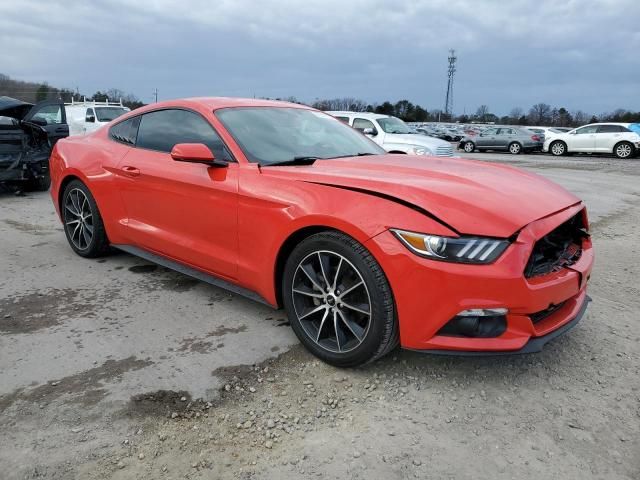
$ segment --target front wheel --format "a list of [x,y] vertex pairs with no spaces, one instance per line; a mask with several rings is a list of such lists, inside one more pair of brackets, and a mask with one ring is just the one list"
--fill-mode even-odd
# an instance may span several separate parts
[[30,191],[48,191],[50,187],[51,183],[50,175],[46,174],[47,175],[39,176],[40,177],[30,179],[27,183],[25,190]]
[[614,153],[616,157],[622,159],[626,159],[632,157],[634,153],[634,148],[632,144],[628,142],[619,142],[614,148]]
[[567,152],[567,147],[565,143],[561,141],[556,141],[552,143],[551,144],[549,150],[553,156],[561,156],[566,154]]
[[101,256],[109,251],[109,243],[100,212],[93,196],[85,184],[78,180],[73,180],[66,187],[63,194],[61,207],[65,233],[71,247],[78,255],[89,258]]
[[284,306],[293,329],[300,341],[309,351],[322,360],[337,367],[353,367],[378,359],[393,349],[398,344],[399,336],[392,292],[385,275],[380,266],[364,246],[349,236],[338,232],[323,232],[304,239],[293,251],[286,262],[282,283]]
[[465,142],[463,147],[465,152],[467,153],[471,153],[474,152],[475,148],[475,144],[473,142],[469,141],[468,141],[466,142]]

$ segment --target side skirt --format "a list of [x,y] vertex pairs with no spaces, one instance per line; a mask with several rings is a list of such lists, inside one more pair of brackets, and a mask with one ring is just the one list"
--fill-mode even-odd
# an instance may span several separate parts
[[113,244],[111,246],[118,249],[151,262],[192,277],[204,282],[226,290],[250,299],[257,302],[275,308],[270,303],[257,293],[253,291],[239,286],[215,276],[193,268],[184,264],[165,257],[131,245]]

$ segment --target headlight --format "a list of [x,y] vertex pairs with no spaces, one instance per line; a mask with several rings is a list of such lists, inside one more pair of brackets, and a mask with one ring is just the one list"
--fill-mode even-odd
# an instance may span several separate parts
[[504,252],[509,245],[508,240],[479,237],[461,237],[457,238],[423,234],[395,229],[391,229],[398,239],[410,250],[418,255],[436,260],[461,263],[482,264],[492,263]]
[[428,148],[424,147],[413,147],[412,149],[412,153],[416,155],[432,155],[432,153]]

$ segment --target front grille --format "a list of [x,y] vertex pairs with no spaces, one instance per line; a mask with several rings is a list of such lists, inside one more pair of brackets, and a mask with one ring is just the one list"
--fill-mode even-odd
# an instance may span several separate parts
[[537,241],[525,269],[525,277],[529,278],[548,274],[559,270],[575,263],[580,257],[582,253],[582,242],[584,238],[588,237],[584,224],[582,211]]
[[449,145],[445,145],[447,146],[441,146],[437,147],[436,152],[436,156],[453,156],[453,148]]
[[537,324],[550,316],[562,307],[566,302],[562,302],[557,305],[550,305],[547,309],[533,313],[534,314],[528,314],[533,324]]

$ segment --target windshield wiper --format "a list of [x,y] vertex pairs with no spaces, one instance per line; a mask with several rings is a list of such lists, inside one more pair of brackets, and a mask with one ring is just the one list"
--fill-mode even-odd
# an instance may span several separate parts
[[365,152],[358,152],[360,153],[344,155],[332,157],[327,158],[329,159],[333,159],[344,158],[360,156],[378,155],[377,153]]
[[321,157],[313,156],[297,156],[292,159],[269,163],[262,164],[261,166],[283,166],[294,165],[292,166],[299,165],[311,165]]

